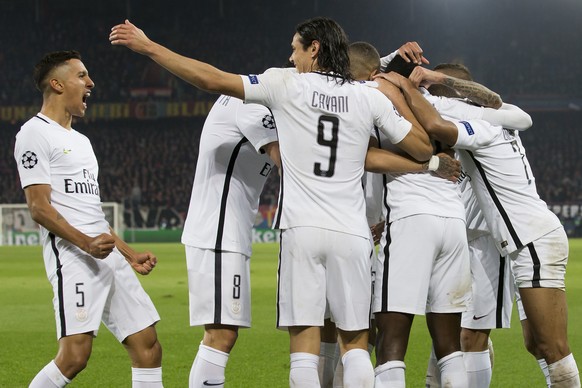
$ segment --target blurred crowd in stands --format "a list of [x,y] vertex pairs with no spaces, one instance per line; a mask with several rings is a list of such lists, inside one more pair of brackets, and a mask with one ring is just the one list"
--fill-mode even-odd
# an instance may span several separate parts
[[[31,82],[31,68],[44,52],[62,49],[76,49],[80,51],[96,84],[94,99],[103,102],[127,101],[133,88],[170,88],[172,99],[191,99],[200,96],[200,92],[162,70],[154,63],[121,47],[111,47],[107,38],[111,27],[128,17],[139,26],[153,39],[182,54],[204,60],[226,70],[242,73],[260,72],[269,67],[284,65],[290,53],[290,42],[295,24],[303,19],[321,14],[335,18],[342,24],[351,40],[365,40],[374,44],[382,55],[392,51],[406,41],[415,40],[421,44],[432,65],[442,62],[461,61],[472,68],[475,78],[507,97],[521,94],[572,95],[580,96],[578,80],[582,78],[582,66],[575,66],[582,58],[582,41],[578,37],[578,18],[582,13],[582,3],[572,0],[565,0],[553,8],[540,0],[532,0],[527,7],[517,1],[505,0],[493,3],[485,0],[466,2],[412,0],[397,7],[379,0],[372,0],[369,7],[361,7],[348,0],[326,0],[275,2],[263,0],[174,1],[170,7],[164,2],[148,0],[102,0],[93,4],[60,0],[0,0],[0,36],[4,37],[0,58],[0,83],[0,104],[36,104],[40,99]],[[384,12],[390,13],[389,23],[384,20]],[[479,15],[479,17],[458,17],[461,15]]]
[[[152,227],[159,226],[165,217],[165,225],[178,227],[187,211],[191,187],[195,169],[203,118],[134,121],[116,121],[89,123],[79,122],[75,127],[91,139],[100,164],[99,182],[103,201],[124,202],[126,209],[142,209],[140,213],[133,214],[134,219],[126,219],[127,224]],[[582,204],[582,160],[579,156],[582,148],[582,112],[537,112],[532,114],[534,124],[532,128],[521,134],[534,175],[540,196],[549,204]],[[14,136],[19,127],[14,127],[0,131],[0,174],[2,178],[0,193],[0,203],[24,203],[25,199],[19,184],[13,154]],[[261,199],[262,204],[276,205],[278,193],[278,175],[274,171],[267,183]],[[167,210],[166,215],[162,216],[161,210]]]
[[[289,42],[296,22],[317,15],[331,16],[343,25],[351,40],[365,40],[375,44],[381,54],[389,53],[408,40],[418,40],[432,64],[457,60],[469,66],[475,78],[501,94],[506,101],[525,95],[539,98],[581,98],[580,88],[582,49],[576,19],[582,12],[580,2],[564,0],[558,8],[536,0],[528,7],[515,0],[465,2],[412,0],[406,5],[389,7],[389,23],[382,10],[388,3],[378,0],[365,9],[348,0],[326,0],[275,2],[260,0],[176,1],[169,9],[164,2],[128,0],[103,0],[90,5],[62,0],[24,0],[18,1],[0,0],[0,35],[4,38],[0,57],[0,108],[10,106],[40,106],[41,97],[31,80],[32,67],[45,52],[64,49],[79,49],[96,85],[88,104],[139,100],[188,101],[217,98],[194,88],[163,70],[150,60],[120,47],[111,47],[107,39],[111,27],[128,17],[154,39],[182,54],[208,61],[223,69],[245,74],[260,72],[269,67],[283,65],[290,54]],[[127,224],[144,227],[179,227],[187,210],[197,154],[199,137],[204,117],[131,121],[125,120],[77,122],[74,127],[91,139],[100,163],[100,186],[103,200],[125,203]],[[582,203],[582,160],[579,156],[582,139],[582,113],[577,105],[566,111],[545,111],[543,107],[532,113],[535,126],[522,135],[537,182],[540,196],[549,203]],[[13,155],[14,136],[22,122],[0,122],[0,203],[25,203],[18,180]],[[272,173],[261,199],[263,204],[276,205],[278,192],[278,174]],[[155,96],[150,90],[170,90],[166,96]],[[577,229],[580,217],[576,215],[569,217]],[[479,14],[478,18],[457,16]],[[558,45],[568,50],[555,50]]]

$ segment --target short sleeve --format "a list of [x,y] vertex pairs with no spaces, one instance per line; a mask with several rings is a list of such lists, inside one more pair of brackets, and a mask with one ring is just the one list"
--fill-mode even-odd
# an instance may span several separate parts
[[469,120],[467,121],[458,121],[454,122],[457,127],[458,132],[457,141],[453,148],[469,150],[475,150],[491,144],[502,132],[502,127],[492,125],[485,121],[481,120]]
[[14,155],[20,178],[22,189],[33,184],[51,184],[50,169],[50,157],[51,150],[45,138],[31,128],[24,128],[17,134],[15,144]]
[[245,104],[247,103],[241,105],[237,112],[237,125],[243,134],[258,152],[265,145],[278,140],[277,135],[275,121],[271,111],[264,106],[257,104]]
[[271,107],[275,105],[280,101],[285,90],[285,85],[286,79],[291,73],[285,69],[277,68],[272,68],[261,74],[256,75],[252,74],[246,75],[240,75],[243,81],[245,97],[245,102],[250,103],[256,103]]

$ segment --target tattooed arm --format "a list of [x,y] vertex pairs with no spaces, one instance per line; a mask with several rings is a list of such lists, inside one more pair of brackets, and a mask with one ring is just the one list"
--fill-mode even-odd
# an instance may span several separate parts
[[[431,94],[449,97],[466,98],[478,105],[497,109],[501,107],[503,102],[500,96],[486,87],[476,82],[458,78],[445,74],[439,71],[435,71],[424,68],[418,65],[410,75],[410,79],[415,86],[431,87]],[[432,88],[438,88],[438,93],[432,93]]]
[[55,235],[69,241],[73,244],[97,259],[102,259],[108,256],[114,247],[114,239],[108,234],[104,233],[93,238],[86,235],[71,225],[52,205],[50,201],[51,186],[46,184],[28,185],[24,190],[28,206],[33,220]]

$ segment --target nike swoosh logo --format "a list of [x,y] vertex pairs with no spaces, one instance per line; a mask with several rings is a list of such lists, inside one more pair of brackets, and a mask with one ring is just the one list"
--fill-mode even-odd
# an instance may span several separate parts
[[212,382],[208,380],[207,380],[203,382],[204,387],[205,386],[223,386],[225,382],[224,381],[220,382]]
[[474,314],[473,319],[474,320],[479,320],[487,316],[488,315],[482,315],[484,316],[476,317]]

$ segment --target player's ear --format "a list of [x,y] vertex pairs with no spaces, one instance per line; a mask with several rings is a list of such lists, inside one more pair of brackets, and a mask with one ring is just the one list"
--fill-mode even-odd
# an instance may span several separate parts
[[59,94],[63,92],[64,87],[62,83],[57,79],[55,78],[53,78],[49,80],[49,84],[51,88]]
[[311,57],[313,58],[317,57],[320,47],[320,42],[316,40],[313,40],[310,47]]

